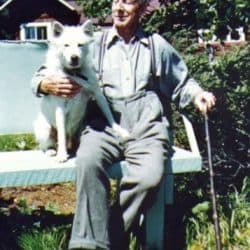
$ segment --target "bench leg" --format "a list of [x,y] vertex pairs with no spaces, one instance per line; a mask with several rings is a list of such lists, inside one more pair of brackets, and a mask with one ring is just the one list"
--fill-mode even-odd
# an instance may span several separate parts
[[173,195],[174,179],[174,175],[172,174],[168,174],[170,175],[166,175],[160,186],[154,205],[147,211],[146,218],[146,250],[166,250],[166,247],[164,247],[164,235],[166,226],[165,223],[165,204],[172,204],[173,202]]
[[174,186],[174,175],[172,174],[168,174],[167,176],[166,174],[165,181],[165,204],[169,205],[173,204],[174,200],[173,198]]
[[146,238],[145,242],[146,246],[145,249],[148,250],[164,250],[164,227],[165,197],[165,181],[164,179],[161,183],[159,190],[157,194],[156,200],[153,206],[147,211],[146,216]]

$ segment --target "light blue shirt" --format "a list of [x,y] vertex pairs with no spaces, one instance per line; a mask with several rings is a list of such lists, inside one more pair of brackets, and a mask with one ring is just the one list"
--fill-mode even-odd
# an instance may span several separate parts
[[[194,79],[189,76],[187,67],[186,65],[178,53],[164,38],[157,34],[153,34],[153,39],[155,50],[155,58],[156,68],[154,73],[151,69],[151,54],[149,44],[148,36],[140,27],[136,32],[134,36],[128,44],[126,44],[113,27],[108,33],[106,43],[103,65],[103,85],[106,95],[113,98],[128,97],[133,95],[142,90],[156,87],[160,89],[161,94],[165,95],[169,102],[169,98],[178,102],[180,107],[184,107],[192,101],[195,96],[203,90]],[[98,52],[94,57],[95,59],[95,65],[98,65],[99,55],[99,51],[100,42],[96,42],[94,51]],[[156,77],[152,77],[152,73],[156,75],[157,82],[153,82]]]

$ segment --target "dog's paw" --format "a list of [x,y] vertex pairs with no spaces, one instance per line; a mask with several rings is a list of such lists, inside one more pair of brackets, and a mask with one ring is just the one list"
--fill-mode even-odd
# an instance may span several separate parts
[[54,149],[49,149],[45,151],[45,155],[49,157],[50,157],[56,156],[56,150]]
[[125,129],[120,126],[121,125],[116,124],[115,123],[112,127],[114,131],[118,133],[123,139],[128,139],[130,137],[130,133]]
[[59,150],[57,151],[56,160],[57,162],[62,163],[68,160],[69,156],[66,150]]
[[56,161],[60,163],[66,162],[68,160],[69,156],[67,153],[58,153],[56,156]]

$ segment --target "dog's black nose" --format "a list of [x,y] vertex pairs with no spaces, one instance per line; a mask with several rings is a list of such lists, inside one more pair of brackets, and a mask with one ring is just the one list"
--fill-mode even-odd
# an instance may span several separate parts
[[79,57],[76,55],[72,55],[71,58],[71,64],[74,65],[78,65],[79,61]]

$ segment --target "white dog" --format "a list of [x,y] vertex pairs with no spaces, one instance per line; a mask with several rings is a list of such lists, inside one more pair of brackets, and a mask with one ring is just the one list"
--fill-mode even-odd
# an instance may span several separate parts
[[[78,130],[84,116],[88,100],[93,97],[104,114],[112,128],[121,136],[125,138],[129,136],[128,132],[117,124],[114,119],[109,107],[107,101],[101,91],[96,74],[91,63],[91,59],[88,58],[89,52],[89,46],[93,39],[93,26],[91,21],[87,21],[81,26],[64,26],[57,22],[54,23],[53,28],[54,35],[47,54],[46,60],[47,76],[55,76],[69,77],[73,79],[82,86],[81,92],[74,97],[67,99],[51,95],[45,95],[42,100],[41,105],[41,110],[34,124],[34,128],[35,136],[41,149],[51,156],[56,155],[59,162],[64,162],[69,158],[67,148],[71,140]],[[57,151],[54,149],[57,142]]]

